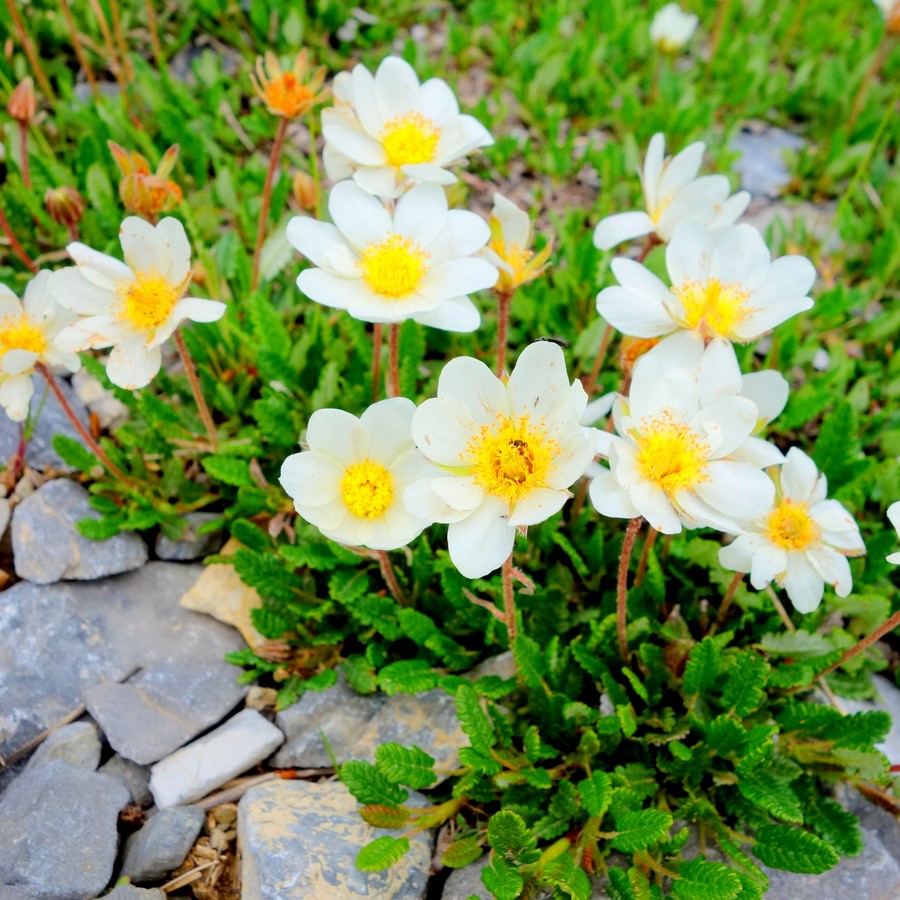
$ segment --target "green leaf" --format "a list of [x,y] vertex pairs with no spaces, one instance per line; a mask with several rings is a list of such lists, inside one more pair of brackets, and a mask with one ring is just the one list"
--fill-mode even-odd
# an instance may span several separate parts
[[202,459],[201,463],[205,471],[214,479],[228,485],[238,487],[253,487],[255,484],[249,473],[249,464],[247,460],[220,456],[207,456]]
[[416,746],[406,747],[396,743],[391,742],[380,745],[375,752],[376,767],[391,781],[397,784],[404,784],[416,789],[421,789],[432,785],[437,777],[433,769],[435,762],[434,758]]
[[859,826],[858,818],[835,801],[820,794],[818,785],[810,782],[807,790],[803,791],[805,823],[831,845],[843,856],[857,856],[863,849],[862,835]]
[[390,781],[375,765],[364,761],[351,760],[341,764],[339,771],[340,779],[359,802],[365,805],[399,805],[409,798],[408,792]]
[[516,639],[513,651],[519,674],[526,685],[535,688],[540,687],[542,679],[546,673],[546,655],[537,642],[525,635],[519,635]]
[[472,747],[476,752],[483,756],[489,757],[492,747],[497,743],[497,736],[491,723],[481,706],[481,702],[475,690],[470,685],[460,685],[456,693],[455,700],[456,710],[463,731],[468,737]]
[[764,690],[770,666],[765,659],[752,651],[746,650],[739,653],[729,673],[723,692],[721,705],[739,717],[745,717],[760,707],[764,697]]
[[799,824],[803,822],[802,809],[798,798],[790,786],[788,779],[784,777],[778,768],[769,763],[760,766],[749,772],[742,773],[738,782],[738,789],[744,797],[782,821]]
[[55,451],[64,462],[85,474],[90,475],[99,464],[95,455],[79,441],[64,434],[55,434],[52,439],[52,445]]
[[530,832],[521,816],[510,810],[501,810],[491,817],[488,824],[488,842],[498,856],[510,861],[515,861],[521,864],[528,864],[534,862],[540,857],[535,838]]
[[378,675],[378,686],[386,693],[392,696],[398,693],[414,694],[432,689],[437,685],[438,677],[426,660],[414,660],[401,660],[390,664],[381,669]]
[[89,540],[100,541],[108,539],[119,533],[122,529],[122,523],[111,519],[84,518],[77,521],[76,526],[80,534]]
[[637,811],[625,812],[615,818],[617,835],[611,842],[612,847],[626,853],[632,853],[649,847],[666,836],[674,820],[671,815],[655,808]]
[[264,599],[270,599],[277,602],[289,603],[295,599],[295,580],[291,574],[284,569],[275,555],[269,552],[261,553],[242,547],[232,557],[235,570],[243,581],[250,586],[255,588]]
[[753,854],[764,863],[770,867],[803,874],[820,874],[832,868],[839,860],[838,854],[830,845],[820,838],[804,830],[786,825],[765,825],[756,832],[757,843],[753,847]]
[[400,807],[380,804],[370,804],[362,807],[359,811],[363,820],[374,827],[389,829],[401,828],[409,819],[411,812],[409,808],[401,806]]
[[673,882],[670,896],[675,900],[732,900],[742,892],[742,885],[737,873],[722,863],[695,859],[683,864],[679,870],[679,879]]
[[813,451],[811,455],[821,471],[826,474],[832,485],[836,486],[844,482],[849,462],[857,451],[857,440],[858,426],[856,413],[850,403],[845,400],[838,404],[830,414],[825,416]]
[[278,639],[289,629],[289,625],[287,621],[283,616],[271,609],[265,608],[253,608],[251,611],[251,620],[254,628],[264,637],[270,639]]
[[579,782],[578,789],[582,804],[589,816],[594,817],[602,816],[608,808],[611,800],[612,785],[610,777],[604,772],[596,771],[589,777]]
[[483,848],[476,837],[466,837],[455,841],[445,850],[441,857],[442,866],[452,868],[462,868],[480,858],[483,853]]
[[571,855],[564,853],[548,864],[541,873],[541,880],[557,888],[560,892],[574,900],[590,900],[592,893],[592,885],[585,871],[577,866]]
[[408,852],[410,844],[408,838],[397,838],[387,835],[376,839],[361,849],[356,859],[356,867],[362,871],[368,871],[375,872],[384,870],[398,861]]
[[689,695],[699,694],[708,690],[715,685],[720,671],[721,663],[721,651],[715,639],[707,637],[693,647],[684,672],[684,692]]
[[370,664],[364,655],[356,654],[342,661],[340,667],[349,686],[359,694],[373,694],[377,688],[377,681],[374,668]]
[[517,900],[520,896],[524,886],[524,880],[517,870],[505,862],[503,858],[498,856],[494,858],[492,864],[483,868],[481,874],[482,882],[497,900]]

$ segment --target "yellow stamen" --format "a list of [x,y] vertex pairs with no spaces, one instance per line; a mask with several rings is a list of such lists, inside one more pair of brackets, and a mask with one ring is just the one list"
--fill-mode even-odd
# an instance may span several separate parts
[[820,539],[820,530],[809,514],[807,504],[803,503],[796,503],[786,498],[769,516],[766,527],[766,536],[776,545],[786,550],[803,550]]
[[376,293],[395,298],[401,298],[416,289],[428,270],[427,260],[429,256],[414,241],[398,234],[390,234],[383,242],[371,244],[366,248],[357,264],[361,270],[365,281]]
[[341,490],[344,501],[351,513],[360,518],[373,519],[382,516],[392,502],[394,490],[392,476],[385,467],[367,458],[364,462],[348,466],[341,481]]
[[707,466],[708,444],[686,424],[675,420],[669,415],[665,413],[642,422],[641,432],[634,436],[638,451],[637,463],[644,478],[661,487],[668,493],[680,490],[690,490],[708,479]]
[[712,278],[701,281],[687,280],[679,286],[672,288],[672,292],[681,303],[683,311],[680,321],[686,328],[699,331],[704,337],[720,337],[733,338],[733,329],[752,311],[745,306],[749,295],[738,283],[723,284],[719,279]]
[[171,285],[166,279],[152,271],[137,273],[133,281],[121,284],[117,291],[121,304],[119,311],[119,319],[142,331],[155,329],[166,321],[180,296],[182,288]]
[[18,349],[33,352],[39,355],[43,354],[47,346],[47,341],[43,331],[39,327],[32,323],[28,317],[23,314],[17,320],[10,317],[0,322],[0,353],[5,353],[11,350]]
[[541,423],[532,423],[528,415],[515,418],[499,416],[492,425],[483,426],[480,431],[468,444],[463,458],[475,459],[471,471],[475,482],[490,494],[501,497],[513,504],[536,488],[544,487],[554,461],[560,451],[558,443],[548,436]]
[[381,141],[390,165],[396,167],[411,164],[429,163],[433,161],[441,135],[441,129],[430,119],[417,112],[411,112],[388,121],[381,134]]

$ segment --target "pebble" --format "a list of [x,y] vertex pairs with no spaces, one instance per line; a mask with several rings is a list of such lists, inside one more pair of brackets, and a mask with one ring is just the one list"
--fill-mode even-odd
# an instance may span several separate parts
[[120,755],[141,765],[153,763],[168,755],[219,721],[240,703],[247,691],[246,687],[236,684],[238,669],[224,661],[199,663],[188,662],[166,663],[147,668],[127,683],[105,682],[89,689],[85,698],[87,709],[102,728],[108,742]]
[[101,754],[101,742],[95,725],[87,721],[78,721],[62,727],[50,734],[29,759],[25,770],[30,770],[56,759],[60,759],[74,766],[93,772],[97,770]]
[[[238,838],[242,856],[242,900],[350,900],[357,897],[378,898],[382,900],[421,900],[425,893],[431,859],[431,833],[420,833],[410,836],[410,849],[400,861],[382,872],[362,872],[356,868],[355,861],[360,849],[374,839],[385,835],[402,836],[406,830],[387,831],[369,826],[359,816],[357,802],[342,783],[336,782],[313,783],[278,781],[264,783],[249,790],[239,803]],[[426,802],[422,796],[411,793],[412,806]]]
[[13,782],[0,799],[0,887],[14,885],[31,889],[40,900],[67,900],[97,896],[107,885],[113,873],[118,841],[117,820],[119,811],[128,801],[127,790],[114,779],[73,766],[62,760],[53,760],[23,773]]
[[7,758],[43,731],[80,707],[89,688],[102,681],[121,681],[138,669],[164,663],[221,663],[224,655],[245,645],[235,630],[179,607],[178,600],[199,576],[202,567],[175,563],[153,562],[134,572],[92,583],[69,582],[43,587],[22,581],[0,594],[0,748],[0,757]]
[[187,529],[179,539],[168,538],[161,531],[157,536],[155,543],[155,554],[160,559],[170,561],[192,561],[217,552],[222,546],[225,540],[225,534],[221,528],[198,535],[195,530],[208,523],[222,518],[218,513],[190,512],[184,517],[187,523]]
[[15,508],[12,519],[12,536],[15,570],[18,576],[36,584],[47,585],[63,580],[91,580],[136,569],[148,560],[147,546],[137,533],[124,532],[102,541],[92,541],[81,535],[76,524],[82,518],[99,518],[99,514],[90,505],[88,492],[80,485],[68,479],[56,479],[46,483]]
[[213,731],[155,764],[151,771],[150,789],[158,807],[167,807],[191,803],[202,798],[231,779],[243,773],[269,757],[285,739],[283,733],[255,710],[244,709]]
[[153,814],[139,831],[129,837],[126,844],[121,874],[138,883],[162,879],[184,862],[205,821],[205,813],[200,808],[193,806],[177,806],[158,810]]
[[115,778],[128,790],[132,802],[141,807],[148,807],[152,805],[153,799],[149,789],[150,771],[149,766],[138,765],[132,761],[115,754],[99,769],[100,773]]

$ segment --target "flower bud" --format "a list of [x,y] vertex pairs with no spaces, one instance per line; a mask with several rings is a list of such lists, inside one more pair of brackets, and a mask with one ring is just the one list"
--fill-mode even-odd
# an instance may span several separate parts
[[303,210],[314,211],[317,205],[316,186],[314,181],[310,175],[302,171],[298,171],[293,177],[292,191],[294,198]]
[[71,228],[80,222],[87,204],[84,199],[74,188],[67,186],[61,187],[48,189],[44,197],[44,206],[51,218],[57,223]]
[[10,116],[22,125],[28,126],[36,114],[37,106],[32,77],[27,77],[19,83],[10,96],[7,106],[7,110]]
[[650,38],[657,49],[664,53],[674,54],[683,48],[691,38],[699,22],[698,17],[684,12],[676,2],[672,2],[661,8],[653,18],[650,28]]

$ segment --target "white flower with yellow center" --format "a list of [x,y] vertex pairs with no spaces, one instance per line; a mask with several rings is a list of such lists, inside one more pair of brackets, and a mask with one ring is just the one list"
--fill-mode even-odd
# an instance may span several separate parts
[[522,285],[539,277],[545,268],[554,244],[551,239],[536,255],[530,248],[532,241],[532,221],[528,213],[500,194],[495,192],[491,217],[489,223],[491,237],[489,245],[482,251],[482,256],[499,270],[497,289],[509,294]]
[[820,604],[826,582],[834,587],[838,596],[846,597],[852,589],[852,577],[846,557],[865,554],[865,548],[855,520],[839,502],[826,499],[827,483],[825,476],[819,474],[814,462],[800,449],[791,447],[777,477],[779,490],[773,503],[760,515],[737,530],[738,538],[719,551],[719,560],[724,567],[733,571],[749,573],[753,588],[761,589],[773,580],[785,589],[795,608],[802,613],[812,612]]
[[[591,482],[590,497],[596,509],[605,516],[628,518],[643,516],[655,530],[671,534],[689,528],[708,526],[723,530],[735,530],[737,521],[760,514],[772,503],[775,487],[761,469],[738,459],[758,421],[758,409],[752,401],[738,395],[718,396],[709,386],[729,376],[710,360],[700,378],[685,369],[665,368],[648,355],[637,362],[629,397],[619,396],[613,405],[613,418],[618,436],[600,432],[599,454],[608,457],[610,470],[604,470]],[[768,463],[780,462],[780,453],[770,447]]]
[[726,175],[712,175],[697,177],[705,150],[704,142],[693,143],[672,158],[665,158],[665,137],[658,133],[651,138],[641,175],[641,180],[646,210],[615,214],[602,219],[596,227],[593,238],[595,246],[602,250],[608,250],[625,241],[653,234],[662,242],[670,242],[676,227],[683,222],[692,222],[709,230],[733,225],[746,209],[750,201],[750,194],[744,190],[730,196],[730,185]]
[[281,470],[280,483],[293,500],[298,513],[330,539],[349,546],[362,546],[377,550],[391,550],[409,544],[430,522],[404,507],[403,492],[412,483],[433,473],[434,469],[416,448],[410,435],[410,424],[416,406],[406,398],[392,398],[373,404],[359,418],[339,409],[319,409],[310,417],[306,437],[307,450],[286,458]]
[[722,339],[734,342],[749,342],[793,316],[814,306],[808,295],[816,276],[812,263],[803,256],[786,256],[773,261],[762,236],[748,224],[708,231],[691,222],[680,225],[665,252],[671,289],[640,263],[622,258],[613,259],[612,270],[620,285],[603,289],[597,296],[597,310],[608,323],[626,335],[643,338],[663,337],[683,331],[693,332],[704,340]]
[[598,431],[579,425],[588,399],[580,382],[569,383],[563,351],[551,342],[538,342],[525,348],[507,381],[497,378],[484,363],[469,357],[454,358],[441,372],[436,399],[425,400],[413,416],[412,433],[418,448],[444,472],[411,486],[404,495],[408,507],[429,520],[449,523],[448,543],[451,561],[466,578],[480,578],[499,568],[512,552],[516,528],[537,524],[557,513],[571,494],[567,488],[583,474],[594,455]]
[[335,108],[322,111],[322,123],[325,146],[323,157],[327,175],[333,182],[352,177],[369,194],[395,199],[413,182],[453,184],[457,178],[446,167],[462,159],[475,149],[493,144],[493,137],[473,116],[460,114],[455,94],[443,80],[433,78],[420,85],[418,77],[410,65],[398,57],[386,57],[379,66],[374,76],[361,64],[348,73],[341,73],[334,79]]
[[328,200],[332,224],[301,216],[289,221],[287,232],[290,242],[317,267],[301,271],[296,284],[307,297],[324,305],[347,310],[354,318],[374,323],[398,323],[410,318],[421,324],[450,331],[465,332],[476,330],[481,316],[467,294],[494,286],[498,276],[496,267],[475,256],[490,238],[488,226],[476,213],[449,209],[443,189],[436,185],[417,185],[400,199],[392,216],[382,203],[349,180],[335,185]]
[[50,370],[76,372],[82,363],[77,354],[63,350],[58,346],[57,337],[60,331],[74,320],[75,316],[57,304],[48,289],[50,271],[39,271],[26,286],[22,302],[6,285],[0,284],[0,403],[11,420],[19,422],[27,417],[33,392],[32,374],[37,363],[44,363]]
[[184,296],[191,279],[190,247],[183,225],[172,217],[163,218],[155,227],[139,217],[127,217],[121,225],[120,237],[125,263],[77,242],[66,247],[76,266],[54,272],[50,280],[50,289],[60,304],[83,317],[60,334],[59,344],[73,351],[112,347],[107,364],[107,373],[112,383],[122,388],[133,389],[146,386],[158,372],[161,364],[161,346],[185,319],[206,323],[218,320],[225,313],[225,305],[217,301]]
[[672,54],[676,53],[685,46],[693,35],[699,23],[697,15],[685,13],[676,1],[667,4],[658,11],[652,20],[649,31],[651,42],[662,52]]
[[[887,511],[887,516],[893,527],[898,533],[898,537],[900,537],[900,500],[890,506]],[[900,565],[900,552],[895,552],[886,557],[887,561],[892,564]]]

